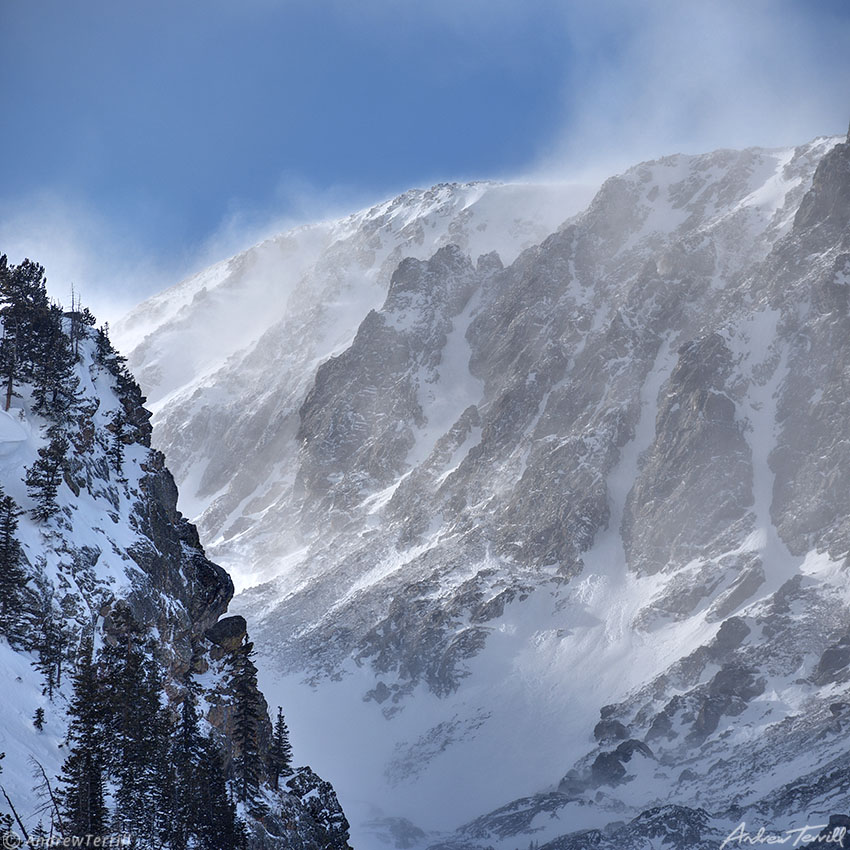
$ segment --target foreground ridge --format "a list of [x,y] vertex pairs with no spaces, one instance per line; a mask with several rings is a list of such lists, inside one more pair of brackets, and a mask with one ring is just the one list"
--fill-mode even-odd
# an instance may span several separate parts
[[5,403],[0,411],[0,537],[0,665],[6,685],[2,729],[4,807],[0,819],[5,843],[110,840],[141,847],[184,848],[348,848],[348,824],[331,786],[306,767],[294,769],[284,723],[274,735],[265,699],[258,688],[245,618],[226,614],[234,589],[228,574],[205,557],[195,528],[177,510],[177,489],[160,452],[150,448],[151,427],[141,391],[93,315],[75,304],[67,313],[47,299],[43,268],[28,260],[16,267],[0,257],[0,357]]

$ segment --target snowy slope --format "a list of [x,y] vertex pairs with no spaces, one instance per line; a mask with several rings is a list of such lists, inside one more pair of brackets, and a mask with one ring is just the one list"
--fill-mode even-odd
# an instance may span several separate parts
[[[389,253],[366,257],[356,278],[349,250],[325,258],[336,289],[289,303],[284,318],[222,367],[217,360],[162,398],[156,412],[161,444],[192,489],[206,540],[248,588],[234,603],[255,620],[264,689],[290,704],[296,745],[316,753],[315,765],[334,779],[362,846],[515,847],[634,818],[660,804],[707,835],[713,827],[692,812],[704,806],[718,830],[741,813],[787,825],[846,806],[848,788],[839,777],[817,784],[808,773],[848,758],[840,733],[850,653],[842,649],[848,609],[841,578],[850,547],[844,449],[847,281],[846,146],[823,138],[795,149],[726,151],[647,162],[607,181],[587,207],[534,246],[470,243],[467,223],[431,241],[408,235],[407,195],[379,213],[405,223]],[[179,326],[165,321],[132,354],[157,394],[157,364]],[[504,221],[499,194],[487,191],[472,209]],[[185,308],[186,341],[202,331],[204,313]],[[341,291],[345,323],[332,317]]]

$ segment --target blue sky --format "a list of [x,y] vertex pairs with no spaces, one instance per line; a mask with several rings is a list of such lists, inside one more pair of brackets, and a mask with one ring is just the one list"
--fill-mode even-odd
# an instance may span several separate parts
[[550,0],[206,0],[0,0],[4,47],[0,54],[0,96],[5,126],[0,138],[0,248],[16,261],[26,253],[44,262],[57,295],[72,281],[98,306],[112,312],[288,223],[352,209],[409,187],[444,180],[529,175],[581,180],[588,170],[601,174],[649,156],[721,146],[799,143],[815,135],[845,132],[850,113],[850,2],[767,0],[557,2]]

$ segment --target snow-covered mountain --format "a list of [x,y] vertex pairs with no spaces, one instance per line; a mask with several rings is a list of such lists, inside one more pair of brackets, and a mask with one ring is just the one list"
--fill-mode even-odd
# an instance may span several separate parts
[[850,666],[846,581],[850,498],[846,430],[850,255],[850,143],[821,138],[796,149],[725,151],[645,162],[606,182],[584,210],[571,189],[453,185],[406,195],[359,215],[274,239],[141,305],[118,332],[140,335],[130,361],[153,400],[159,444],[175,467],[207,545],[248,586],[234,604],[253,618],[266,689],[286,696],[293,722],[339,790],[357,841],[371,845],[515,848],[533,840],[553,848],[645,846],[653,835],[679,847],[713,846],[741,820],[779,830],[848,809],[850,748],[842,735]]

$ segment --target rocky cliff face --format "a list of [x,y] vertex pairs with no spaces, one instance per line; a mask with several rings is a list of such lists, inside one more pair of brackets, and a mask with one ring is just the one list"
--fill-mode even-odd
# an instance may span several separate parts
[[[841,721],[845,682],[847,507],[845,428],[848,255],[848,143],[822,139],[789,151],[726,151],[647,162],[607,181],[586,209],[516,257],[472,256],[460,245],[400,263],[345,345],[309,367],[297,393],[286,378],[278,384],[297,413],[281,448],[260,438],[249,443],[267,471],[282,463],[259,499],[242,501],[231,537],[214,542],[226,560],[251,552],[278,576],[237,596],[237,607],[254,615],[269,687],[292,692],[303,715],[317,714],[315,742],[327,734],[361,766],[340,779],[384,812],[355,804],[358,834],[446,847],[621,846],[668,836],[668,846],[707,846],[744,819],[785,828],[846,799]],[[192,428],[211,429],[222,415],[184,396],[157,415],[188,415]],[[357,724],[361,741],[344,744],[334,725]],[[161,330],[153,333],[136,357],[156,348]],[[249,387],[257,373],[232,365]],[[428,834],[464,823],[453,837]]]
[[[37,641],[1,638],[0,659],[12,689],[0,732],[5,752],[3,783],[28,829],[50,814],[32,787],[33,759],[42,765],[48,778],[56,778],[67,751],[65,715],[81,636],[92,638],[96,645],[115,645],[122,637],[127,612],[142,631],[155,636],[153,655],[165,674],[164,695],[182,694],[184,676],[190,668],[197,677],[204,721],[225,753],[226,765],[234,753],[234,698],[230,672],[234,656],[246,640],[246,621],[240,616],[223,617],[233,596],[233,584],[226,571],[206,558],[195,528],[177,509],[178,490],[160,452],[150,448],[151,427],[141,392],[113,355],[103,357],[95,343],[96,332],[87,329],[78,345],[80,357],[73,370],[79,383],[78,418],[65,425],[72,438],[57,496],[57,511],[51,519],[35,522],[24,512],[18,533],[30,582],[47,607],[38,609],[38,618],[50,617],[53,633],[65,635],[57,663],[65,668],[50,699],[34,669],[41,650]],[[263,823],[249,819],[252,847],[347,847],[347,825],[332,787],[304,768],[302,787],[276,795]],[[21,475],[34,461],[52,423],[33,412],[32,386],[23,384],[10,412],[0,412],[0,467],[3,489],[26,511],[33,503]],[[251,696],[263,709],[257,736],[260,753],[267,753],[272,729],[261,692]],[[39,706],[46,716],[44,731],[32,727],[32,715]],[[22,612],[22,622],[33,613]]]

